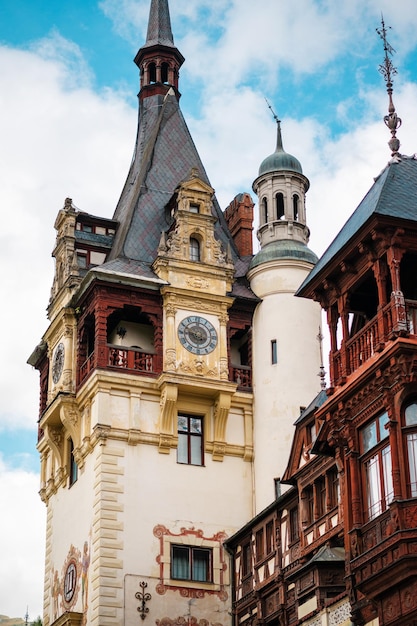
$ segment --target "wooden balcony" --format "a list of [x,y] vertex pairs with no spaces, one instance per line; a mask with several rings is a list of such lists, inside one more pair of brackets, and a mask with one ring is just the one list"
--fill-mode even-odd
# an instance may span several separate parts
[[[348,376],[354,372],[384,348],[386,342],[395,338],[396,326],[396,306],[395,302],[390,302],[356,334],[345,342],[340,349],[331,354],[332,370],[332,386],[343,384]],[[417,335],[417,301],[405,300],[407,327],[407,332]]]
[[252,388],[252,370],[250,366],[242,366],[244,365],[234,366],[232,365],[229,369],[229,376],[231,381],[236,383],[240,389],[249,390]]
[[[105,361],[107,369],[116,370],[122,370],[131,373],[153,376],[161,372],[158,368],[158,355],[144,352],[136,348],[118,346],[110,344],[105,345]],[[241,390],[249,391],[252,387],[252,372],[251,367],[240,365],[238,366],[230,366],[229,371],[230,380],[236,383]],[[79,370],[78,386],[84,383],[95,368],[100,366],[97,363],[97,349],[84,361]]]
[[[127,348],[108,344],[105,348],[105,355],[107,367],[113,370],[123,370],[127,372],[151,375],[157,374],[156,365],[157,355],[140,351],[134,348]],[[97,365],[96,358],[96,352],[92,352],[81,366],[79,372],[79,380],[78,384],[80,385],[86,380]]]
[[395,501],[390,504],[388,510],[358,529],[351,531],[351,555],[350,568],[355,577],[356,585],[359,590],[370,598],[376,598],[391,588],[394,580],[397,585],[409,578],[417,575],[416,541],[417,531],[417,498],[403,501]]

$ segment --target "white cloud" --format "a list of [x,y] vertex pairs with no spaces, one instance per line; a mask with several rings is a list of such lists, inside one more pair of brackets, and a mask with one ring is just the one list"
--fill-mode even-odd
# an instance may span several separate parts
[[45,507],[38,495],[39,477],[35,474],[20,470],[12,470],[5,465],[0,454],[0,500],[2,504],[2,513],[0,517],[0,581],[0,604],[1,612],[11,617],[23,617],[28,607],[30,619],[35,619],[38,615],[42,615],[44,555],[45,551]]
[[[134,145],[136,112],[129,107],[122,95],[108,90],[97,94],[82,80],[81,86],[77,83],[78,69],[84,62],[65,63],[65,51],[72,60],[74,47],[55,34],[49,46],[45,39],[38,48],[43,53],[0,47],[0,64],[3,69],[0,80],[0,133],[3,141],[0,156],[0,170],[3,174],[0,196],[3,217],[0,238],[0,263],[9,270],[2,275],[3,305],[0,310],[0,319],[3,330],[3,352],[6,356],[4,372],[0,380],[1,408],[0,425],[29,426],[37,420],[37,375],[24,363],[47,327],[46,311],[53,275],[53,262],[50,257],[55,239],[54,223],[57,212],[63,205],[66,196],[72,197],[76,206],[90,213],[111,216],[127,172]],[[51,58],[58,38],[60,44],[57,60]],[[47,48],[48,60],[43,57]]]

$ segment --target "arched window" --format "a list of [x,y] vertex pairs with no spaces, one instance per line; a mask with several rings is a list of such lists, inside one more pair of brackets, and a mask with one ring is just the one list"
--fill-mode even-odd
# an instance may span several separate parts
[[149,66],[149,83],[155,83],[156,81],[156,67],[155,63],[150,63]]
[[193,261],[200,261],[200,243],[197,239],[192,237],[191,239],[190,237],[189,248],[189,252],[190,260]]
[[297,221],[298,219],[299,207],[299,196],[296,194],[294,194],[293,197],[293,217],[294,221]]
[[161,66],[161,79],[162,83],[168,83],[168,71],[169,67],[168,63],[164,62]]
[[406,445],[406,449],[408,464],[408,476],[407,480],[409,496],[413,497],[417,497],[417,401],[415,400],[405,407],[404,416],[404,430]]
[[264,197],[262,201],[262,213],[263,221],[264,223],[268,223],[268,202],[266,197]]
[[280,192],[276,194],[276,207],[277,219],[282,219],[285,217],[284,198],[283,194]]

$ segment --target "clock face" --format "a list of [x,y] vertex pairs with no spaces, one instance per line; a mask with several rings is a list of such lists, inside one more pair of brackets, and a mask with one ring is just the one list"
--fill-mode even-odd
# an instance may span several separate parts
[[71,561],[68,566],[65,574],[64,583],[64,599],[68,604],[73,599],[76,588],[77,576],[77,570],[75,562]]
[[53,383],[56,384],[61,377],[63,371],[65,351],[64,345],[61,341],[58,345],[55,351],[52,367],[52,375]]
[[199,355],[205,355],[213,351],[217,345],[217,333],[213,325],[205,318],[198,316],[189,316],[182,320],[178,327],[178,336],[181,343],[189,352]]

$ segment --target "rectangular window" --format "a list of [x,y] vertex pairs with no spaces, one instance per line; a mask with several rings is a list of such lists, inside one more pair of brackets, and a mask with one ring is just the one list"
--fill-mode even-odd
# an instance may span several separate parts
[[389,422],[388,414],[385,412],[362,429],[360,433],[361,447],[364,453],[363,464],[365,474],[366,500],[368,519],[372,519],[382,513],[393,499],[393,492],[392,469],[390,445],[386,441],[389,436],[389,433],[385,426]]
[[243,578],[247,576],[251,573],[252,569],[251,564],[251,547],[250,543],[245,543],[241,549],[242,571],[242,576]]
[[184,580],[200,582],[212,582],[212,550],[209,548],[203,548],[191,546],[187,546],[171,545],[171,578],[180,580]]
[[256,532],[255,538],[256,554],[256,559],[257,561],[261,560],[264,556],[264,534],[263,529],[260,529],[260,530]]
[[328,476],[329,494],[329,503],[330,509],[334,508],[338,505],[340,497],[340,493],[339,476],[336,468],[329,472]]
[[417,433],[411,433],[406,436],[407,443],[408,459],[410,482],[410,493],[411,497],[417,497]]
[[273,364],[277,364],[277,342],[274,338],[274,340],[271,340],[271,363]]
[[69,485],[71,486],[77,481],[78,475],[78,468],[74,455],[74,448],[73,444],[72,439],[69,440],[70,454],[70,459],[69,466],[70,464],[69,473]]
[[324,478],[319,478],[316,483],[316,498],[317,516],[319,517],[323,516],[326,512],[326,487]]
[[273,552],[274,548],[274,523],[272,520],[266,524],[266,555],[270,554]]
[[290,543],[297,541],[299,538],[299,520],[298,507],[294,507],[296,508],[291,509],[289,513],[290,517]]
[[203,418],[194,416],[178,415],[178,436],[177,463],[196,465],[203,465]]

